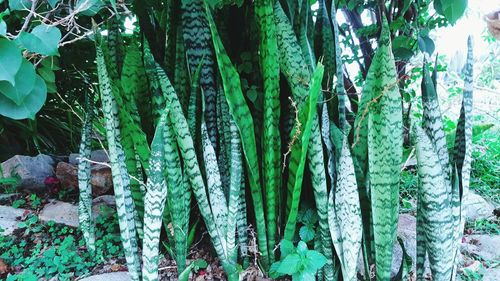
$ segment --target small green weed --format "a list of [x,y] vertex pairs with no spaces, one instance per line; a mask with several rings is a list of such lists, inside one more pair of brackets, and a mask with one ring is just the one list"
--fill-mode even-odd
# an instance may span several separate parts
[[315,280],[315,273],[324,266],[327,260],[322,254],[317,251],[308,249],[306,242],[300,240],[296,248],[291,241],[282,240],[280,244],[280,250],[282,259],[272,264],[269,272],[271,277],[275,279],[285,275],[291,275],[293,281]]
[[58,280],[69,280],[89,273],[95,266],[113,258],[123,258],[123,253],[119,235],[119,231],[116,216],[101,216],[96,219],[96,232],[97,238],[95,254],[86,251],[85,243],[80,230],[50,222],[46,224],[40,223],[37,216],[29,215],[24,222],[20,223],[20,227],[25,230],[16,236],[0,236],[0,257],[12,268],[8,276],[4,276],[7,281],[51,279],[56,276]]

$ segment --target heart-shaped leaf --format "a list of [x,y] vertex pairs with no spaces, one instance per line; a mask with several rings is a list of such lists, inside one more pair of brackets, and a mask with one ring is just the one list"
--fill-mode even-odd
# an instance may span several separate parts
[[15,85],[15,75],[19,69],[21,65],[22,56],[20,50],[11,40],[1,38],[0,41],[0,81],[7,81],[13,85]]
[[22,104],[23,101],[28,94],[32,91],[35,84],[35,70],[33,65],[29,61],[22,57],[22,62],[20,67],[15,76],[15,87],[7,81],[0,81],[0,92],[18,105]]
[[454,24],[464,13],[467,6],[468,1],[466,0],[434,0],[434,7],[437,13],[443,16],[452,24]]
[[103,1],[99,0],[78,0],[75,5],[75,10],[79,12],[79,14],[81,14],[87,16],[93,16],[99,12],[104,6]]
[[0,94],[0,114],[7,117],[18,120],[27,118],[34,119],[36,113],[40,110],[44,103],[46,99],[47,95],[47,91],[46,86],[43,80],[40,76],[36,75],[35,84],[34,88],[30,93],[23,101],[20,105],[17,105],[11,100],[2,94]]
[[27,49],[28,51],[48,56],[54,55],[58,55],[58,45],[61,38],[61,31],[56,27],[42,24],[35,27],[30,33],[26,32],[22,32],[17,39],[21,46]]
[[9,0],[9,6],[10,10],[29,10],[31,7],[33,1],[31,0]]

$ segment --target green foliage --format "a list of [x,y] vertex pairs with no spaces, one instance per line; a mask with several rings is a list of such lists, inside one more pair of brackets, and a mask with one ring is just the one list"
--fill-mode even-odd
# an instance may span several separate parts
[[24,222],[20,223],[20,227],[24,228],[24,235],[18,238],[0,235],[0,256],[10,267],[15,268],[14,272],[6,277],[8,281],[49,279],[56,277],[60,280],[70,280],[88,274],[96,265],[101,264],[112,258],[123,258],[123,251],[121,247],[117,221],[115,216],[101,216],[96,219],[96,237],[98,238],[95,251],[91,253],[85,250],[85,243],[79,230],[49,222],[45,224],[40,223],[35,215],[29,215]]
[[31,52],[46,56],[58,55],[58,45],[62,35],[60,31],[57,27],[41,24],[33,28],[31,32],[21,32],[16,40],[21,46]]
[[433,1],[436,12],[444,16],[450,23],[454,24],[464,13],[466,9],[468,0],[435,0]]
[[326,264],[327,260],[322,254],[314,250],[309,250],[305,241],[299,241],[296,248],[289,240],[282,240],[280,244],[281,260],[273,263],[270,269],[270,276],[273,278],[278,278],[285,275],[290,275],[293,281],[304,281],[315,280],[315,273],[319,270]]

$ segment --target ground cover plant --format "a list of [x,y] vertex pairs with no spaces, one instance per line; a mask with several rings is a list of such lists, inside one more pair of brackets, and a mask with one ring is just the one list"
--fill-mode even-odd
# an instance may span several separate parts
[[[15,268],[6,280],[28,280],[57,275],[59,279],[71,279],[89,273],[100,261],[112,258],[123,260],[131,280],[160,280],[159,264],[165,254],[175,260],[179,280],[187,280],[190,273],[208,265],[188,252],[195,238],[206,232],[209,243],[228,280],[242,280],[252,269],[263,277],[299,280],[390,280],[400,211],[417,214],[416,279],[424,279],[424,262],[427,255],[433,280],[446,281],[456,279],[460,241],[466,224],[461,202],[471,188],[498,201],[497,132],[473,124],[473,46],[471,38],[460,48],[468,50],[460,93],[461,106],[459,118],[449,121],[443,117],[437,93],[437,74],[446,70],[434,52],[435,44],[429,36],[430,30],[456,22],[463,15],[468,1],[446,0],[422,1],[306,1],[285,0],[225,1],[210,0],[86,1],[3,1],[0,27],[5,26],[1,41],[0,62],[11,61],[0,69],[0,114],[6,117],[1,131],[22,127],[34,138],[26,148],[42,151],[60,145],[79,152],[78,175],[79,230],[38,222],[36,215],[25,218],[18,238],[3,236],[0,241],[1,258]],[[103,146],[109,156],[117,214],[105,221],[95,218],[92,211],[91,150]],[[42,118],[66,138],[54,139],[39,133],[35,124]],[[11,206],[38,208],[42,203],[36,195],[13,200]],[[493,223],[477,221],[475,228],[488,232],[499,232]],[[70,62],[78,47],[85,47],[84,62]],[[3,138],[18,146],[24,145],[17,136],[7,132]],[[52,108],[66,111],[65,118],[54,118],[48,111]],[[16,186],[16,174],[0,183]],[[406,264],[395,279],[407,278]],[[352,63],[358,70],[355,77],[346,68]],[[359,255],[365,272],[360,272]],[[418,66],[409,62],[418,58]]]

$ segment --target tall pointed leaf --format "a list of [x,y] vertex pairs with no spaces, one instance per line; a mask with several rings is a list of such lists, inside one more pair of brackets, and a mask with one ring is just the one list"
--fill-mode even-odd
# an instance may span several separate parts
[[211,32],[220,73],[222,78],[224,89],[231,114],[239,130],[241,136],[244,154],[246,159],[246,164],[248,168],[250,186],[254,207],[257,229],[257,234],[259,250],[262,254],[262,263],[264,268],[269,267],[269,255],[267,243],[266,230],[262,194],[260,186],[260,177],[255,137],[253,120],[249,109],[242,91],[238,72],[231,62],[225,50],[212,17],[209,6],[205,4],[207,12],[207,16]]

